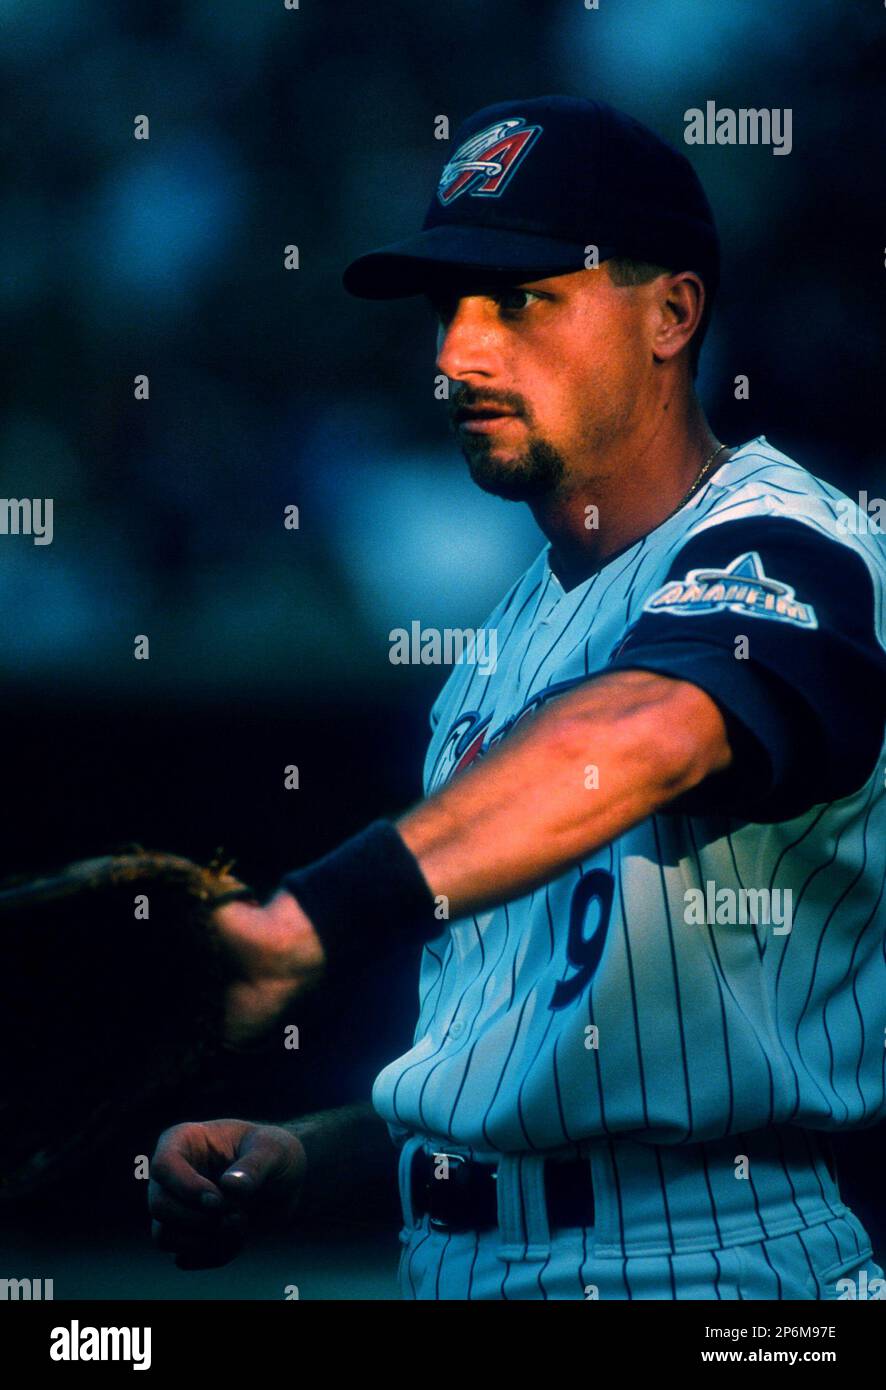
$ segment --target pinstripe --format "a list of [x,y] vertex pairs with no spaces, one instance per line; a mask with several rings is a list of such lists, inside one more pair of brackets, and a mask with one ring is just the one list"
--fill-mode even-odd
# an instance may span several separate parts
[[714,1287],[717,1299],[720,1301],[722,1297],[719,1286],[722,1273],[720,1264],[715,1251],[711,1252],[715,1267],[715,1272]]
[[474,1237],[475,1241],[474,1250],[468,1275],[467,1293],[466,1297],[469,1302],[472,1297],[474,1273],[480,1250],[480,1239],[479,1234],[475,1232]]
[[584,1227],[582,1230],[582,1258],[579,1267],[579,1288],[580,1296],[584,1301],[586,1283],[588,1282],[584,1270],[587,1260],[587,1231]]
[[[782,983],[782,974],[791,943],[791,938],[796,939],[792,930],[788,938],[784,938],[784,943],[775,976],[775,993],[776,1009],[775,1013],[776,1025],[779,1035],[779,1040],[783,1042],[783,1032],[779,1017],[778,1004],[780,983]],[[828,859],[818,865],[808,873],[794,904],[794,920],[796,920],[798,907],[803,899],[803,895],[808,886],[817,875],[832,864],[836,858],[838,845],[836,840]],[[794,1105],[790,1115],[796,1115],[800,1106],[800,1076],[791,1058],[791,1068],[794,1074],[794,1087],[796,1091],[794,1095]],[[820,1086],[815,1083],[822,1095],[822,1099],[828,1099]],[[828,1104],[829,1115],[833,1112]]]
[[[542,1052],[554,1022],[555,1016],[552,1011],[548,1011],[548,1019],[533,1056],[527,1066],[526,1071],[518,1087],[517,1094],[516,1108],[522,1132],[526,1135],[529,1147],[534,1151],[538,1148],[529,1135],[527,1123],[523,1108],[523,1092],[536,1060]],[[563,1135],[564,1140],[569,1139],[564,1128]],[[598,1089],[600,1083],[598,1075]]]
[[669,1245],[672,1252],[676,1250],[674,1239],[670,1208],[664,1174],[660,1147],[653,1150],[655,1159],[657,1174],[661,1192],[662,1205],[664,1213]]
[[[600,572],[598,571],[590,580],[586,592],[580,596],[577,604],[566,623],[544,655],[527,684],[530,691],[539,687],[539,677],[541,670],[559,646],[567,630],[579,616],[592,596],[595,584]],[[563,652],[558,655],[558,660],[562,662],[567,661],[572,654],[586,639],[586,632],[574,644],[569,652]],[[575,591],[570,591],[571,597]]]
[[415,1284],[412,1274],[412,1268],[415,1257],[420,1249],[430,1237],[430,1231],[427,1231],[409,1253],[407,1264],[407,1274],[414,1299],[418,1296],[416,1291]]
[[[523,1182],[523,1175],[525,1156],[520,1154],[517,1160],[517,1171],[516,1182],[517,1194],[519,1201],[521,1230],[528,1235],[528,1229],[525,1196]],[[523,1247],[523,1259],[528,1251],[528,1243],[524,1240]]]
[[708,1145],[705,1141],[700,1147],[702,1162],[703,1173],[714,1226],[716,1232],[718,1244],[723,1247],[723,1237],[717,1212],[717,1208],[711,1184]]
[[[454,1121],[455,1113],[466,1085],[468,1074],[478,1040],[471,1043],[465,1067],[457,1093],[450,1112],[447,1132],[451,1135],[454,1131]],[[474,1024],[482,1011],[486,990],[490,981],[493,977],[494,969],[487,972],[482,991],[480,1000],[463,1047],[458,1048],[459,1055],[468,1046]],[[507,945],[507,937],[506,937],[496,964],[502,959]]]
[[552,1058],[554,1090],[559,1123],[563,1133],[569,1142],[576,1142],[576,1137],[570,1131],[567,1125],[564,1108],[562,1091],[557,1060],[557,1053],[560,1041],[562,1035],[558,1035],[555,1041]]
[[[834,1220],[824,1223],[832,1236],[835,1246],[837,1254],[837,1259],[842,1260],[845,1258],[840,1243],[839,1234],[832,1229],[833,1225],[837,1223]],[[854,1256],[858,1256],[859,1252],[858,1244],[853,1231],[853,1237],[855,1240],[855,1247]]]
[[[645,536],[628,548],[624,554],[630,557],[633,564],[627,588],[622,590],[620,597],[627,605],[639,574],[639,572],[647,558],[646,549],[649,537]],[[626,571],[622,571],[617,578],[621,578]],[[610,589],[618,580],[613,579]],[[603,597],[608,595],[608,588]]]
[[766,1262],[774,1274],[776,1281],[776,1297],[780,1302],[783,1298],[783,1285],[781,1277],[778,1271],[773,1264],[768,1252],[766,1242],[761,1242],[759,1248]]
[[[606,1117],[605,1102],[605,1095],[602,1080],[599,1055],[599,1047],[592,1047],[594,1062],[594,1075],[597,1088],[601,1128],[603,1134],[609,1134],[610,1128]],[[596,1021],[594,1009],[594,981],[592,979],[588,993],[588,1019],[590,1025],[596,1026]],[[612,875],[614,864],[614,849],[611,843],[608,847],[609,861],[608,870]]]
[[[444,963],[444,957],[437,954],[429,943],[425,948],[426,956],[437,962],[438,968],[437,976],[434,984],[428,988],[422,1006],[416,1029],[416,1037],[420,1037],[424,1026],[425,1015],[433,1016],[434,987],[438,988],[442,982]],[[447,943],[445,954],[448,958],[452,951],[451,937]]]
[[624,901],[623,882],[623,875],[621,871],[621,841],[615,847],[619,864],[618,883],[622,932],[625,946],[629,983],[629,992],[639,1076],[641,1106],[644,1125],[648,1126],[649,1121],[645,1072],[639,1025],[639,1014],[630,938]]
[[[823,939],[823,930],[819,935],[812,963],[813,967],[805,1001],[794,1026],[794,1038],[797,1056],[807,1075],[819,1091],[828,1108],[828,1118],[833,1118],[833,1108],[825,1092],[804,1059],[800,1051],[799,1034],[800,1025],[808,1007],[809,1000],[813,989],[818,957]],[[839,845],[846,827],[844,825],[834,839],[833,850],[829,859],[818,866],[807,875],[796,897],[794,908],[795,919],[810,883],[837,859]],[[776,976],[775,992],[777,998],[782,969],[790,947],[793,931],[786,941]],[[791,1119],[798,1113],[800,1106],[800,1094],[798,1086],[794,1108],[791,1114]]]
[[[621,1248],[625,1250],[625,1232],[623,1202],[615,1146],[611,1140],[606,1140],[610,1159],[610,1165],[616,1198],[616,1209],[618,1218],[619,1234],[619,1241]],[[625,1282],[627,1287],[627,1278]]]
[[[742,891],[745,887],[738,865],[732,833],[727,831],[725,837],[728,846],[736,881]],[[764,950],[757,932],[757,924],[752,915],[750,924],[757,948],[758,956],[762,961]],[[691,823],[687,817],[688,833],[692,840],[694,850],[695,848],[695,838]],[[702,879],[700,861],[696,850],[696,857],[699,869],[699,878]]]
[[[512,605],[516,600],[521,589],[526,583],[527,575],[525,574],[516,581],[497,610],[493,610],[489,621],[497,626],[507,615]],[[512,632],[522,612],[522,607],[512,619],[508,635]],[[537,557],[530,570],[534,568],[540,557]]]
[[825,1192],[824,1186],[821,1181],[819,1168],[820,1158],[813,1149],[808,1132],[804,1128],[797,1128],[808,1154],[810,1168],[817,1182],[822,1202],[835,1218],[839,1214],[833,1207]]
[[847,1221],[844,1223],[852,1237],[855,1249],[854,1253],[857,1258],[861,1258],[862,1247],[859,1242],[855,1227],[851,1221]]
[[435,1298],[440,1299],[440,1283],[444,1259],[447,1250],[451,1241],[451,1235],[447,1235],[440,1251],[435,1276]]
[[676,1011],[678,1026],[687,1116],[686,1138],[693,1134],[693,1114],[691,1090],[687,1063],[683,1005],[682,1001],[670,906],[666,890],[657,815],[650,816],[656,847],[656,853],[662,896],[666,917],[671,965],[676,999]]
[[[505,924],[506,928],[501,950],[493,967],[487,971],[478,1005],[473,1017],[464,1041],[457,1049],[453,1049],[449,1054],[447,1060],[459,1055],[471,1043],[470,1049],[462,1081],[455,1101],[451,1110],[449,1124],[451,1133],[455,1112],[465,1086],[467,1076],[476,1046],[471,1040],[475,1024],[481,1013],[484,1005],[486,991],[498,965],[503,958],[507,949],[509,933],[509,918],[507,907],[505,907]],[[472,983],[479,979],[479,974]]]
[[549,934],[549,962],[553,960],[555,945],[555,938],[553,917],[550,904],[550,885],[546,884],[544,889],[546,916]]
[[[535,1054],[528,1064],[517,1091],[517,1112],[522,1130],[529,1140],[528,1130],[523,1112],[522,1099],[523,1091],[532,1072],[535,1061],[541,1053],[551,1028],[554,1022],[555,1015],[552,1011],[548,1011],[548,1020],[537,1047]],[[549,927],[549,962],[553,960],[555,945],[554,929],[550,906],[548,885],[545,889],[545,899],[547,916]],[[599,1068],[598,1064],[597,1085],[600,1090]],[[538,1147],[529,1139],[530,1147],[534,1149]],[[568,1137],[564,1127],[563,1136],[565,1141]],[[601,1103],[602,1107],[602,1091],[600,1091]],[[610,864],[612,857],[610,849]]]
[[[503,654],[525,609],[542,587],[543,582],[540,578],[527,595],[522,604],[513,617],[510,628],[504,638],[497,638],[497,647],[499,654]],[[468,669],[470,674],[463,690],[459,704],[450,718],[453,723],[463,712],[475,678],[478,676],[479,667],[475,665]],[[487,628],[496,627],[496,616],[494,612],[483,626]],[[514,597],[528,576],[524,575],[515,587]],[[533,570],[538,564],[538,558],[533,564]]]
[[790,1189],[791,1200],[801,1220],[806,1224],[806,1217],[801,1208],[797,1199],[796,1188],[790,1170],[787,1158],[784,1149],[784,1143],[781,1128],[775,1127],[775,1132],[780,1154],[780,1159],[784,1174]]
[[748,1167],[748,1181],[753,1199],[755,1214],[763,1235],[764,1239],[768,1239],[769,1235],[761,1210],[759,1198],[753,1176],[753,1160],[751,1156],[752,1145],[747,1142],[748,1136],[743,1133],[736,1136],[739,1141],[743,1143],[743,1148],[747,1151],[749,1160]]
[[[867,1105],[860,1082],[862,1060],[866,1051],[866,1038],[863,1013],[857,995],[857,980],[862,968],[861,964],[853,973],[851,991],[853,1001],[859,1021],[861,1040],[855,1071],[855,1085],[862,1102],[862,1110],[861,1121],[865,1120],[867,1113]],[[881,879],[879,893],[871,913],[858,935],[853,952],[853,959],[863,936],[874,919],[878,908],[883,900],[884,890],[886,886],[886,867]],[[881,1049],[883,1053],[883,1085],[881,1085],[881,1106],[886,1095],[886,1049]],[[884,938],[884,957],[886,957],[886,938]]]
[[719,519],[729,517],[731,513],[744,511],[749,505],[765,501],[769,494],[768,492],[764,492],[753,498],[745,499],[741,499],[729,505],[717,509],[718,524],[721,524]]
[[[569,684],[583,685],[590,674],[596,676],[602,674],[603,668],[599,664],[593,673],[589,671],[588,664],[589,640],[589,628],[581,632],[579,636],[568,650],[561,652],[551,649],[542,660],[530,685],[533,688],[545,663],[554,656],[555,652],[558,665],[565,664],[574,664],[575,655],[581,648],[584,664],[583,678],[579,678]],[[595,613],[591,620],[592,627],[597,614]],[[595,574],[594,579],[599,576]]]
[[[867,838],[869,822],[875,806],[873,797],[874,787],[872,779],[871,795],[862,830],[862,861],[857,873],[831,907],[821,931],[817,945],[812,979],[810,983],[810,989],[797,1025],[797,1044],[799,1052],[799,1024],[805,1016],[809,1003],[827,928],[839,907],[846,899],[854,887],[861,881],[864,876],[868,855]],[[822,1012],[822,1022],[829,1055],[828,1083],[834,1091],[833,1081],[835,1058],[833,1042],[827,1023],[827,1011],[830,1000],[825,1000]],[[841,1098],[840,1102],[846,1111],[845,1118],[849,1120],[850,1112],[848,1103]]]
[[589,642],[593,631],[593,624],[604,606],[611,590],[626,573],[632,563],[638,565],[640,561],[632,557],[631,553],[635,547],[632,546],[623,568],[614,575],[600,597],[596,611],[586,638]]
[[[400,1086],[408,1073],[420,1064],[415,1063],[410,1066],[404,1068],[398,1077],[393,1089],[391,1097],[391,1104],[397,1124],[403,1124],[406,1118],[402,1116],[398,1108],[398,1093]],[[452,944],[450,939],[449,952],[444,970],[441,974],[440,981],[445,973],[446,967],[453,958]]]
[[802,1232],[799,1231],[795,1233],[796,1238],[800,1245],[807,1265],[815,1285],[818,1297],[822,1298],[823,1287],[811,1259],[807,1248],[802,1236]]
[[[730,1052],[728,1024],[722,987],[719,974],[722,970],[712,926],[708,923],[707,930],[717,962],[716,970],[712,967],[718,994],[720,1013],[720,1019],[723,1035],[723,1047],[729,1099],[728,1110],[724,1123],[724,1135],[729,1133],[733,1120],[735,1105],[734,1083]],[[684,816],[688,836],[696,863],[699,882],[704,882],[695,835],[690,821]],[[770,1070],[770,1112],[772,1104],[772,1079]],[[733,994],[733,1002],[738,1003]]]
[[[407,1067],[399,1076],[392,1095],[392,1103],[396,1113],[397,1097],[397,1092],[402,1081],[408,1073],[414,1067]],[[449,945],[449,950],[444,968],[439,979],[438,983],[442,985],[442,979],[449,964],[454,958],[451,939]],[[415,1066],[419,1065],[416,1062]]]
[[[504,1080],[505,1074],[516,1045],[529,996],[526,997],[520,1010],[510,1044],[496,1083],[492,1096],[489,1101],[482,1121],[481,1132],[488,1143],[493,1147],[492,1141],[488,1131],[488,1120]],[[522,1131],[529,1147],[534,1147],[520,1117],[520,1123]]]
[[672,556],[684,547],[690,536],[700,528],[703,521],[711,514],[716,512],[721,499],[722,491],[718,489],[712,496],[707,497],[707,489],[712,486],[717,486],[709,480],[708,484],[699,491],[696,500],[706,499],[706,504],[703,511],[700,505],[697,510],[692,516],[692,529],[688,531],[681,531],[676,534],[671,544],[662,552],[663,570]]
[[820,821],[830,808],[828,805],[823,805],[800,835],[782,848],[773,868],[769,883],[770,891],[774,885],[783,861],[789,853],[805,841],[813,831],[817,829]]
[[835,1253],[838,1260],[842,1259],[842,1253],[838,1238],[831,1228],[831,1223],[829,1222],[822,1223],[834,1242]]
[[547,578],[544,583],[543,590],[526,631],[526,645],[517,670],[517,683],[521,683],[523,665],[531,645],[531,641],[534,634],[534,626],[537,616],[541,609],[542,599],[546,597],[554,579],[552,571],[548,570]]
[[654,554],[645,554],[642,559],[636,570],[626,595],[626,600],[625,619],[628,624],[631,619],[631,612],[637,584],[642,566],[649,560],[655,565],[658,563],[657,558]]
[[449,938],[448,947],[442,969],[434,984],[438,991],[442,991],[442,981],[444,981],[446,970],[455,958],[455,952],[452,948],[452,938]]
[[466,1085],[474,1053],[480,1040],[475,1040],[471,1045],[466,1060],[464,1070],[457,1089],[450,1112],[446,1132],[451,1138],[454,1133],[454,1120],[456,1112]]

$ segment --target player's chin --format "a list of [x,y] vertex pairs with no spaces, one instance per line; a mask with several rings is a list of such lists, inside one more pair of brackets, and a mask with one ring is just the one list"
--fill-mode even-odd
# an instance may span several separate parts
[[463,449],[471,477],[475,484],[484,491],[501,499],[526,502],[541,498],[548,494],[554,481],[547,470],[539,470],[531,460],[503,449],[487,448]]

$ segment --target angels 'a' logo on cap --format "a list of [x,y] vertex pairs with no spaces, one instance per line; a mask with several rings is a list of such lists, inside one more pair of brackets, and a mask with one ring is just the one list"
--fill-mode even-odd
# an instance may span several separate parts
[[438,200],[445,206],[468,190],[472,196],[498,196],[543,128],[537,125],[527,125],[523,117],[514,117],[501,120],[471,137],[459,147],[443,169],[437,189]]

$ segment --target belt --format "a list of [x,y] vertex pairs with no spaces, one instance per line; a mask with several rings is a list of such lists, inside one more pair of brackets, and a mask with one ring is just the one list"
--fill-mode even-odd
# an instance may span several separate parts
[[[443,1152],[431,1154],[419,1148],[413,1156],[410,1176],[413,1210],[416,1217],[428,1214],[432,1228],[450,1232],[476,1231],[496,1226],[499,1222],[496,1185],[497,1173],[495,1165],[480,1163],[463,1155]],[[548,1221],[551,1229],[593,1227],[595,1219],[594,1196],[589,1162],[585,1160],[549,1160],[544,1163],[544,1182]]]

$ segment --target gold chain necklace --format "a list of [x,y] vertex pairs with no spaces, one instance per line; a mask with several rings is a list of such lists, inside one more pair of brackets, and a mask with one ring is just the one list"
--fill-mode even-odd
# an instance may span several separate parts
[[[670,514],[663,519],[666,521],[683,507],[700,488],[718,455],[724,450],[731,446],[724,444],[719,444],[706,459],[690,488]],[[554,579],[562,589],[562,582],[552,567],[550,558],[553,548],[549,542],[548,549],[548,567]],[[608,563],[607,559],[602,563]],[[662,525],[660,521],[657,525]]]
[[721,443],[708,457],[704,462],[698,474],[689,489],[671,513],[672,516],[683,507],[700,488],[717,456],[730,446]]

